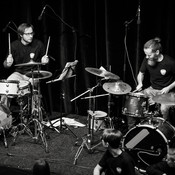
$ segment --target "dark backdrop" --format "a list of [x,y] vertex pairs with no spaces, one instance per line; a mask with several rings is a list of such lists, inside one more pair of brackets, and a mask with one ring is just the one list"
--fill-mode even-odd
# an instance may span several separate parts
[[[87,91],[91,88],[96,85],[98,81],[101,77],[96,76],[85,71],[85,67],[91,67],[98,68],[102,66],[113,73],[117,75],[134,89],[136,85],[135,81],[137,72],[144,55],[142,49],[145,42],[150,39],[157,36],[161,38],[164,50],[163,51],[173,57],[175,57],[175,47],[174,28],[175,14],[174,9],[175,7],[174,0],[124,0],[120,1],[112,0],[0,0],[0,7],[1,26],[0,35],[0,79],[6,78],[11,72],[3,68],[2,63],[6,56],[8,49],[8,32],[11,36],[11,41],[18,38],[15,31],[17,26],[23,22],[29,22],[33,24],[35,28],[36,37],[42,40],[46,47],[49,35],[50,37],[50,42],[48,54],[53,57],[55,61],[51,59],[49,64],[45,70],[52,72],[53,76],[49,79],[41,80],[43,99],[45,107],[51,114],[54,111],[60,111],[61,102],[62,97],[60,94],[64,93],[64,109],[66,113],[86,114],[88,107],[88,100],[82,100],[81,97],[71,102],[70,100]],[[54,83],[48,84],[46,82],[51,79],[57,79],[67,61],[73,61],[75,60],[79,61],[75,71],[76,77],[68,79],[63,82],[58,81]],[[96,109],[100,110],[107,111],[108,96],[96,98]],[[101,85],[93,90],[94,95],[106,94]],[[37,20],[42,10],[46,4],[45,12],[41,20]],[[13,21],[4,33],[3,29],[9,21]],[[138,15],[137,15],[139,3],[140,3],[140,21],[138,21]],[[128,55],[126,53],[126,49],[124,43],[125,37]],[[126,21],[131,23],[126,26]],[[147,79],[145,86],[149,84]],[[84,96],[89,96],[86,92]]]

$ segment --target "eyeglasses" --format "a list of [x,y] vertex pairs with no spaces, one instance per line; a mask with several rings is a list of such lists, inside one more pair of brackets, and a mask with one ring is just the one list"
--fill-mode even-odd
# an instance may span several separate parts
[[32,33],[22,33],[25,35],[29,36],[30,35],[34,35],[34,32],[30,32]]

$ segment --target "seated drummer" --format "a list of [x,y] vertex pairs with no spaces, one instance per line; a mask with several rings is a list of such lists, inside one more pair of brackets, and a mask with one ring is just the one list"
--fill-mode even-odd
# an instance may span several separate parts
[[[162,47],[159,38],[155,38],[146,42],[143,49],[146,56],[145,57],[141,65],[140,70],[137,77],[138,84],[136,88],[137,91],[141,91],[145,96],[149,98],[149,104],[150,106],[155,104],[155,103],[152,99],[154,96],[159,95],[171,93],[174,93],[175,87],[175,59],[174,59],[169,56],[162,53]],[[164,119],[169,121],[169,108],[173,105],[168,105],[165,103],[161,103],[160,106],[160,111]],[[150,76],[150,83],[151,83],[150,87],[146,88],[147,89],[142,90],[144,77],[146,72],[148,72]]]
[[[27,63],[31,61],[31,59],[36,62],[41,62],[45,64],[49,62],[49,59],[47,55],[45,55],[45,48],[43,44],[40,40],[34,39],[34,30],[33,25],[27,23],[24,23],[20,24],[17,30],[18,35],[18,39],[17,40],[12,42],[10,47],[12,47],[8,49],[12,51],[9,53],[3,64],[5,68],[9,68],[13,66],[18,64]],[[31,78],[26,76],[25,74],[30,71],[37,68],[36,66],[32,65],[28,66],[15,66],[15,71],[6,79],[9,80],[18,80],[16,81],[24,80],[29,81],[32,79]],[[9,106],[6,95],[3,95],[1,98],[2,103],[6,104],[9,108]]]

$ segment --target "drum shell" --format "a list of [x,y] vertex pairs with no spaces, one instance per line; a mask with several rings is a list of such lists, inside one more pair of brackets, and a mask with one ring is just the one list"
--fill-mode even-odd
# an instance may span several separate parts
[[125,115],[133,117],[144,118],[146,115],[148,111],[148,100],[143,94],[139,93],[130,93],[126,95],[125,94],[124,105],[122,108],[122,114]]
[[23,96],[31,94],[31,86],[30,82],[25,80],[21,80],[19,83],[19,87],[18,96]]
[[90,116],[89,119],[91,129],[95,130],[95,131],[104,129],[106,128],[105,123],[105,119],[107,115],[108,114],[102,111],[94,111],[94,114],[92,111],[88,111]]
[[19,85],[19,81],[11,80],[1,80],[0,83],[0,95],[6,95],[10,97],[17,96],[18,96]]

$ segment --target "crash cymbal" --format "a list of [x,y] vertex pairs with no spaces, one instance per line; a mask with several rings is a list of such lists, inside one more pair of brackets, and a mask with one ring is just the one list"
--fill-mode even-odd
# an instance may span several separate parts
[[153,97],[153,101],[154,101],[161,104],[170,105],[175,105],[175,94],[169,93],[168,94],[164,94],[158,95]]
[[98,76],[103,77],[107,79],[119,80],[120,78],[120,77],[108,71],[99,69],[98,68],[86,67],[85,70],[90,73]]
[[32,60],[26,63],[17,64],[14,66],[29,66],[38,65],[42,65],[44,64],[40,62],[36,62]]
[[31,71],[26,73],[25,75],[31,78],[38,79],[44,79],[48,78],[52,76],[52,73],[47,71],[43,71],[39,70],[41,71]]
[[119,82],[108,82],[103,84],[103,88],[105,91],[110,93],[113,94],[121,95],[129,93],[131,90],[131,89],[130,85],[127,84],[121,81],[117,81]]

